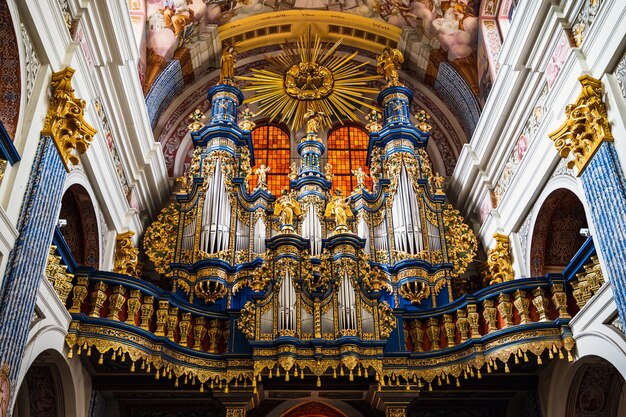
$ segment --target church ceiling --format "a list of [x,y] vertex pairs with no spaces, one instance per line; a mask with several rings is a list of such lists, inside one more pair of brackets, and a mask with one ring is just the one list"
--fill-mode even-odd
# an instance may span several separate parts
[[139,71],[146,95],[146,102],[156,139],[162,144],[170,175],[179,174],[175,165],[182,166],[189,151],[187,133],[188,115],[196,109],[206,110],[208,103],[205,96],[207,86],[215,84],[219,66],[219,59],[223,45],[235,45],[237,54],[236,76],[248,76],[252,71],[268,67],[264,56],[277,54],[284,39],[297,40],[310,22],[312,33],[321,36],[322,42],[332,43],[342,39],[341,54],[357,53],[355,60],[359,62],[370,61],[366,68],[375,74],[375,57],[386,47],[399,48],[405,55],[402,77],[404,83],[428,98],[423,104],[418,96],[415,104],[435,114],[435,136],[441,136],[429,151],[442,172],[451,173],[461,146],[469,140],[480,113],[477,67],[478,2],[465,0],[446,2],[423,0],[353,0],[334,2],[319,0],[298,0],[294,1],[258,0],[210,2],[206,0],[128,0],[141,54]]

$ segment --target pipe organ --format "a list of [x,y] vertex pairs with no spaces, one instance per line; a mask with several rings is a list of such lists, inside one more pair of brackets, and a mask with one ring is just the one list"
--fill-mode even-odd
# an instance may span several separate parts
[[[163,237],[161,250],[151,252],[158,271],[171,278],[175,293],[204,308],[237,311],[232,328],[247,338],[253,350],[278,341],[289,344],[296,340],[311,346],[353,346],[351,355],[361,361],[381,352],[392,332],[402,331],[401,318],[394,315],[393,308],[429,309],[452,302],[452,281],[462,275],[475,252],[475,238],[460,216],[446,201],[438,174],[434,175],[425,149],[430,133],[411,124],[407,114],[413,94],[404,86],[390,86],[380,93],[377,101],[384,112],[383,124],[371,130],[368,159],[374,185],[372,191],[366,188],[361,178],[351,195],[331,194],[332,180],[320,167],[326,148],[313,128],[300,138],[297,149],[302,161],[290,175],[290,188],[277,197],[271,194],[261,179],[258,184],[247,184],[255,158],[249,132],[234,124],[237,109],[244,99],[242,93],[233,85],[217,85],[209,90],[208,97],[212,104],[210,123],[191,135],[196,146],[190,170],[181,181],[181,188],[176,198],[147,232],[154,243],[167,229],[175,238]],[[360,341],[366,341],[371,350],[364,349]]]

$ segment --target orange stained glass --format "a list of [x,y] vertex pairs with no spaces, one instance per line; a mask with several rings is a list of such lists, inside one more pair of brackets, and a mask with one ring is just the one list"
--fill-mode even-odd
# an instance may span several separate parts
[[290,160],[290,139],[288,134],[281,127],[274,125],[265,125],[257,127],[251,132],[255,163],[252,169],[253,173],[249,182],[250,190],[254,189],[257,183],[257,176],[253,172],[263,164],[270,167],[270,171],[267,174],[267,185],[271,193],[278,196],[284,188],[289,188],[289,179],[288,179]]
[[[334,175],[333,184],[333,190],[340,188],[346,196],[356,188],[356,177],[351,173],[360,167],[369,175],[369,169],[366,165],[367,151],[369,136],[365,130],[355,126],[342,126],[332,131],[328,137],[328,161],[332,166],[332,171]],[[365,184],[371,191],[372,183],[371,178],[367,177]]]

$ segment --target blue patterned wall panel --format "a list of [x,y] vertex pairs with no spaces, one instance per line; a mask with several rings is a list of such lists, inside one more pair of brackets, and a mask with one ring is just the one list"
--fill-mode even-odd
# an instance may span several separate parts
[[12,382],[16,381],[29,330],[29,325],[33,316],[39,284],[43,276],[54,229],[60,207],[64,182],[66,178],[65,169],[55,146],[50,138],[42,137],[41,142],[29,180],[29,186],[25,195],[18,225],[19,235],[14,247],[10,253],[2,288],[0,294],[0,363],[9,363]]
[[157,77],[146,96],[146,104],[151,125],[154,128],[162,111],[167,107],[184,86],[184,81],[182,72],[182,68],[178,60],[173,60],[167,66]]
[[582,184],[591,212],[592,221],[595,227],[595,239],[598,250],[602,255],[606,268],[606,275],[612,285],[619,314],[622,319],[626,319],[626,180],[613,143],[605,142],[601,146],[581,176]]

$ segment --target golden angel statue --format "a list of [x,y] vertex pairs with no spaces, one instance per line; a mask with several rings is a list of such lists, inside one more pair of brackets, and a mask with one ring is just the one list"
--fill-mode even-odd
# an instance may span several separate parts
[[435,193],[436,194],[443,194],[443,188],[445,180],[446,179],[437,172],[432,178],[432,181],[434,185]]
[[307,134],[317,134],[321,126],[321,120],[325,113],[320,111],[312,110],[314,109],[309,109],[304,115],[304,120],[306,120],[306,130]]
[[238,125],[242,130],[246,131],[250,131],[254,129],[256,125],[254,121],[251,120],[255,115],[247,106],[246,107],[242,113],[241,112],[240,119],[241,119],[238,124]]
[[352,174],[356,176],[357,182],[357,190],[361,190],[365,189],[365,181],[368,176],[368,175],[360,166],[357,170],[352,170]]
[[326,163],[324,170],[324,174],[327,180],[333,181],[334,175],[332,172],[332,168],[333,168],[332,164],[328,163]]
[[387,83],[387,87],[394,86],[399,86],[403,85],[399,81],[399,76],[397,71],[400,67],[404,60],[403,54],[397,49],[386,47],[381,55],[377,57],[377,72],[385,77]]
[[280,228],[281,232],[293,232],[294,215],[299,217],[302,213],[300,203],[295,198],[294,192],[290,193],[286,190],[282,190],[282,195],[276,202],[274,208],[274,214],[280,217]]
[[297,179],[298,175],[298,169],[297,164],[296,162],[292,162],[292,163],[290,166],[290,174],[289,172],[288,177],[290,180],[294,180]]
[[255,174],[257,175],[257,182],[256,189],[260,188],[263,189],[267,189],[267,172],[271,171],[270,170],[270,167],[263,164],[261,164],[260,167],[255,170]]
[[233,85],[234,74],[235,64],[236,63],[235,52],[234,46],[231,45],[223,52],[220,61],[220,78],[219,83],[222,84]]
[[326,218],[333,216],[336,224],[335,228],[335,232],[348,232],[347,222],[348,218],[353,217],[353,214],[349,202],[349,197],[343,198],[341,189],[337,189],[331,201],[327,204],[324,216]]

